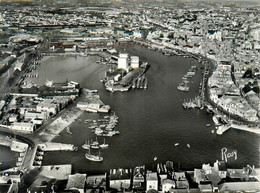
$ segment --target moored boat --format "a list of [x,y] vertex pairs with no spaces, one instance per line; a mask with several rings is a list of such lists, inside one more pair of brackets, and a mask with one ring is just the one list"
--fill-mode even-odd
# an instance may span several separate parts
[[99,155],[94,155],[90,153],[90,149],[89,148],[89,153],[86,153],[85,155],[86,159],[91,160],[89,161],[94,161],[99,162],[103,161],[103,157],[100,156],[100,152],[99,151]]
[[99,149],[99,142],[97,141],[97,137],[95,142],[94,140],[90,145],[91,148],[94,149]]
[[100,145],[99,144],[100,148],[102,148],[103,149],[108,148],[109,145],[105,143],[105,137],[104,139],[104,143]]
[[90,145],[88,140],[86,140],[85,144],[82,145],[82,148],[85,149],[90,149]]
[[67,127],[66,130],[67,133],[72,135],[72,132],[71,132],[69,127]]

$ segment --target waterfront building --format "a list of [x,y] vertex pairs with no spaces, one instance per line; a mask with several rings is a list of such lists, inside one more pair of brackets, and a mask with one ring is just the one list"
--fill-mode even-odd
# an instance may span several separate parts
[[219,161],[217,160],[214,164],[214,168],[218,173],[220,178],[222,179],[226,178],[227,174],[227,170],[225,161]]
[[118,69],[120,69],[127,70],[129,66],[128,59],[128,54],[126,53],[121,53],[119,54],[118,63]]
[[158,175],[157,172],[147,171],[146,176],[146,191],[150,190],[154,190],[158,191],[159,185],[158,179]]
[[64,109],[71,101],[72,103],[72,99],[69,97],[64,97],[60,96],[62,97],[54,97],[53,100],[54,103],[59,104],[60,108],[60,109]]
[[162,184],[163,186],[163,180],[164,182],[167,178],[168,180],[168,177],[166,173],[165,172],[161,173],[158,171],[158,167],[157,170],[157,171],[159,175],[159,179],[158,182],[159,180],[159,185],[158,190],[162,190],[163,189]]
[[219,161],[217,160],[214,164],[213,168],[212,166],[211,168],[210,164],[204,164],[202,165],[202,169],[194,169],[194,176],[195,182],[199,184],[199,188],[201,192],[207,192],[209,189],[214,190],[218,190],[218,185],[221,180],[226,178],[227,172],[224,161]]
[[131,188],[131,184],[132,170],[130,169],[125,169],[119,168],[121,169],[110,169],[109,178],[109,186],[111,189],[115,189],[119,191],[125,190],[129,190]]
[[38,104],[37,103],[36,110],[38,112],[40,112],[45,111],[45,112],[49,113],[50,116],[56,115],[58,111],[58,104],[52,102],[54,101],[51,100],[45,100],[43,101]]
[[86,182],[86,188],[89,189],[101,189],[99,188],[106,190],[106,185],[107,181],[106,174],[104,174],[100,175],[88,176]]
[[137,56],[131,56],[131,61],[130,65],[131,63],[131,68],[136,69],[134,68],[139,68],[139,57]]
[[203,164],[202,167],[202,169],[207,179],[211,182],[212,186],[212,188],[213,192],[218,191],[218,184],[220,183],[221,179],[219,176],[219,174],[214,167],[211,167],[210,164]]
[[206,183],[210,183],[210,182],[206,177],[204,171],[201,169],[194,169],[194,178],[196,183],[198,184],[202,183],[201,182],[205,184]]
[[78,102],[77,105],[77,107],[81,109],[82,110],[93,112],[91,111],[96,112],[100,109],[100,104],[98,103],[81,102]]
[[165,193],[169,192],[174,191],[175,187],[175,181],[170,179],[164,179],[162,182],[162,192]]
[[181,189],[187,189],[189,188],[189,184],[185,174],[185,172],[174,172],[173,175],[173,179],[175,180],[176,184],[176,188]]
[[200,192],[213,192],[212,184],[211,183],[205,184],[201,183],[203,184],[199,184],[198,187]]
[[145,166],[139,166],[135,167],[135,168],[133,172],[133,189],[140,190],[144,189],[145,179]]

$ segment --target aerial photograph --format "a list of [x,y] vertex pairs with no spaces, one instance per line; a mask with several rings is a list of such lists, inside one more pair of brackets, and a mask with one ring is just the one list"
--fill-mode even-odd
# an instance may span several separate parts
[[260,21],[260,0],[0,0],[0,193],[114,193],[118,192],[155,193],[198,193],[202,192],[249,193],[260,192]]

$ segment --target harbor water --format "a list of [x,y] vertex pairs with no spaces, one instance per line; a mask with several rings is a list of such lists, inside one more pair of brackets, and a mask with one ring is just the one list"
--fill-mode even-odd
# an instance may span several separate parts
[[[73,80],[79,82],[82,88],[97,89],[102,101],[106,104],[110,105],[112,110],[119,116],[119,122],[115,129],[120,131],[120,135],[115,136],[111,138],[106,138],[109,148],[101,151],[101,155],[104,159],[103,163],[92,162],[86,159],[84,155],[87,151],[80,147],[87,141],[85,140],[95,139],[95,135],[89,130],[88,125],[84,123],[84,119],[99,119],[104,117],[104,114],[87,113],[83,113],[79,121],[74,122],[70,127],[71,135],[63,131],[60,136],[54,139],[54,142],[69,143],[79,147],[78,152],[47,152],[44,157],[43,165],[56,164],[73,164],[73,169],[75,172],[100,173],[108,171],[111,168],[132,168],[138,165],[145,165],[149,168],[155,167],[156,163],[163,163],[168,160],[174,161],[175,167],[179,165],[181,169],[187,169],[200,168],[203,163],[213,163],[217,160],[221,160],[223,156],[221,150],[226,147],[227,153],[237,152],[237,156],[230,157],[227,161],[227,167],[240,168],[249,164],[260,168],[259,159],[260,151],[259,147],[260,137],[254,134],[232,129],[219,136],[212,132],[214,126],[211,115],[207,114],[205,110],[194,109],[188,110],[183,109],[182,102],[186,99],[190,99],[198,95],[199,85],[202,77],[201,70],[197,71],[195,76],[191,79],[189,92],[181,92],[176,89],[184,74],[190,69],[192,65],[200,65],[196,60],[179,56],[165,56],[160,53],[135,44],[122,44],[117,47],[117,49],[140,57],[140,60],[149,62],[151,66],[147,73],[148,83],[148,90],[132,89],[128,92],[117,92],[113,93],[106,91],[104,85],[99,81],[104,77],[107,66],[100,64],[96,64],[97,56],[81,57],[67,57],[47,56],[43,58],[41,64],[38,68],[39,73],[38,84],[44,84],[47,79],[56,82],[61,82],[67,80]],[[103,137],[98,137],[99,142],[103,143]],[[158,161],[153,161],[156,155]],[[99,153],[93,150],[92,153]],[[179,142],[179,146],[174,145]],[[188,143],[191,147],[186,147]],[[205,126],[210,123],[209,127]]]
[[8,169],[12,167],[15,167],[16,165],[16,163],[18,159],[19,153],[11,151],[9,147],[4,146],[0,146],[0,171],[2,171],[6,169]]

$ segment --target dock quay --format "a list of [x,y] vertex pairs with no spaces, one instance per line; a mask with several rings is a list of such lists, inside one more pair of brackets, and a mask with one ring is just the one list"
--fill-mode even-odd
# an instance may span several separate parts
[[39,144],[38,145],[38,149],[42,150],[43,151],[75,151],[75,149],[76,147],[72,144],[55,143],[53,143],[55,142],[45,142],[47,143]]
[[220,135],[221,135],[226,131],[231,128],[234,129],[246,131],[260,135],[260,126],[258,126],[260,125],[256,126],[247,125],[243,124],[229,123],[229,124],[217,126],[216,129],[217,127],[217,134]]
[[81,52],[66,52],[62,53],[52,52],[42,52],[40,53],[44,56],[81,56],[86,57],[87,55],[87,53]]
[[61,132],[78,118],[84,111],[81,110],[76,108],[73,108],[69,110],[66,110],[66,113],[56,119],[44,130],[38,135],[42,136],[46,141],[50,141],[56,137],[60,135],[58,134]]

